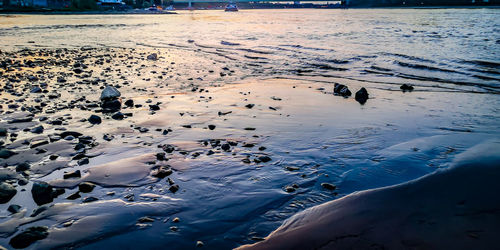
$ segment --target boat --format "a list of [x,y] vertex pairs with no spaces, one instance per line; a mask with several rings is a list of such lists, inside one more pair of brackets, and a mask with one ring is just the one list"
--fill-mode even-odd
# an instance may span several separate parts
[[230,3],[225,7],[225,11],[227,12],[229,11],[233,12],[238,11],[238,8],[235,3]]

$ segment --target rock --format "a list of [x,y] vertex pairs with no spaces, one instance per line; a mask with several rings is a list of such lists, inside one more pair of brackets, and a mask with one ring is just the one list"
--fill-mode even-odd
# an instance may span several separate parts
[[39,126],[38,126],[34,128],[33,128],[29,131],[33,133],[39,134],[43,133],[44,129],[45,128],[41,125]]
[[104,140],[109,141],[113,140],[114,138],[114,136],[109,134],[104,134],[103,137]]
[[96,115],[91,115],[88,119],[88,120],[90,123],[95,125],[96,124],[100,124],[102,121],[101,117],[100,117]]
[[41,93],[42,91],[43,90],[39,87],[33,87],[30,91],[30,93]]
[[152,176],[159,178],[164,178],[172,174],[173,172],[170,168],[163,166],[161,166],[159,167],[153,171]]
[[142,217],[138,219],[139,224],[140,223],[145,223],[152,222],[156,221],[152,218],[145,216],[146,217]]
[[101,102],[101,108],[103,108],[103,110],[107,112],[111,112],[116,111],[121,109],[121,102],[119,99],[116,99],[112,100],[106,100]]
[[336,186],[332,184],[328,183],[321,183],[321,186],[326,189],[331,190],[335,190],[336,188]]
[[26,162],[22,163],[21,163],[16,166],[16,172],[20,172],[25,171],[30,169],[30,164],[29,164]]
[[342,84],[335,83],[334,88],[334,94],[341,95],[339,96],[347,97],[351,96],[352,93],[351,92],[346,85],[342,85]]
[[54,197],[53,192],[54,191],[52,186],[45,182],[35,182],[31,190],[32,195],[33,199],[38,206],[45,204],[52,202]]
[[256,105],[254,104],[249,104],[245,105],[246,108],[251,109]]
[[101,101],[112,100],[119,98],[121,95],[121,94],[117,89],[112,86],[107,85],[105,88],[101,93],[100,99]]
[[14,152],[7,149],[0,149],[0,158],[5,159],[6,159],[16,154],[18,154]]
[[217,127],[214,125],[208,125],[208,128],[211,130],[213,130]]
[[124,117],[123,113],[119,112],[116,113],[112,115],[112,119],[117,120],[123,120],[124,118]]
[[148,61],[149,60],[151,60],[155,61],[159,58],[158,57],[157,53],[153,53],[147,56]]
[[88,182],[83,182],[78,185],[78,187],[80,192],[87,193],[92,192],[95,187],[95,184]]
[[93,202],[99,200],[98,198],[94,197],[90,196],[92,197],[88,197],[84,198],[82,202],[85,203]]
[[7,210],[13,214],[17,213],[21,210],[21,206],[20,205],[12,204],[8,207],[8,209]]
[[150,110],[155,111],[160,110],[160,107],[157,105],[150,105],[149,104]]
[[362,104],[366,103],[366,102],[369,97],[367,90],[363,87],[358,91],[356,92],[355,96],[355,100]]
[[169,191],[173,192],[171,193],[176,193],[179,189],[180,188],[179,185],[175,184],[173,185],[169,188]]
[[58,135],[62,138],[66,138],[68,136],[74,136],[72,137],[77,138],[81,136],[82,136],[82,134],[78,132],[72,131],[65,131],[61,133]]
[[296,171],[300,169],[299,167],[292,166],[288,166],[285,168],[289,171]]
[[39,240],[45,239],[48,235],[48,227],[44,226],[37,226],[35,227],[31,227],[20,233],[12,238],[9,242],[9,243],[12,247],[17,249],[24,248],[28,247],[29,246],[33,243]]
[[231,148],[229,144],[225,143],[227,144],[223,144],[221,147],[222,150],[226,151],[230,151]]
[[82,196],[78,193],[80,192],[75,192],[77,193],[72,194],[65,199],[71,200],[75,200],[81,197]]
[[131,99],[130,99],[126,101],[125,102],[124,104],[128,107],[133,107],[134,105],[134,101]]
[[410,85],[404,84],[400,86],[400,88],[403,92],[410,91],[414,90],[414,87]]
[[270,157],[266,156],[261,156],[257,158],[260,162],[265,162],[263,163],[268,162],[272,160]]
[[65,173],[63,176],[64,179],[75,178],[79,178],[81,177],[81,173],[80,170],[76,170],[76,171],[68,173]]
[[7,134],[7,129],[5,128],[0,128],[0,136],[6,136]]
[[296,191],[296,189],[294,187],[290,186],[286,186],[285,189],[286,192],[290,193]]
[[180,218],[176,217],[174,218],[173,218],[172,222],[175,223],[179,223],[180,222]]
[[196,243],[196,247],[203,247],[204,245],[205,244],[201,241],[197,241]]
[[2,183],[0,183],[0,204],[3,204],[8,202],[16,195],[17,191],[12,185],[4,182]]

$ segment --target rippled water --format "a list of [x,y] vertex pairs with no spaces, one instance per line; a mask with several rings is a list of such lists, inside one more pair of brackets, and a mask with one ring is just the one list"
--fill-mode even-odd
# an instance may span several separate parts
[[[273,160],[270,166],[250,167],[226,155],[200,158],[189,163],[189,167],[174,175],[180,182],[183,191],[175,194],[176,201],[166,200],[164,205],[142,204],[136,210],[182,218],[178,233],[168,230],[172,224],[156,221],[150,229],[134,230],[129,218],[119,218],[126,208],[118,209],[110,224],[118,229],[109,231],[96,241],[92,238],[82,240],[82,247],[153,247],[191,248],[197,240],[203,240],[208,248],[217,249],[235,247],[264,237],[291,215],[306,208],[360,190],[394,184],[413,179],[447,165],[454,155],[482,141],[499,135],[500,47],[500,9],[393,9],[349,10],[244,10],[237,13],[218,11],[181,12],[177,15],[140,15],[0,16],[0,44],[2,50],[19,50],[25,48],[125,47],[159,51],[180,66],[175,81],[183,83],[202,76],[201,84],[225,84],[227,89],[214,90],[210,111],[227,109],[232,104],[238,105],[248,99],[258,105],[252,110],[236,108],[232,116],[213,118],[206,116],[202,105],[192,105],[196,97],[179,97],[167,110],[172,113],[190,112],[217,125],[216,136],[250,139],[254,133],[260,136],[255,142],[266,146]],[[354,101],[322,93],[319,86],[330,92],[334,82],[340,82],[355,90],[362,86],[367,87],[371,98],[363,107]],[[194,129],[174,131],[169,139],[151,139],[156,143],[174,143],[207,139],[204,133]],[[91,165],[146,150],[127,148],[113,156],[92,159]],[[117,193],[130,192],[138,196],[156,189],[145,186],[133,189],[116,188]],[[224,77],[206,75],[207,70],[219,71],[223,66],[235,71]],[[338,185],[338,196],[321,188],[322,181]],[[400,93],[399,87],[403,82],[417,86],[413,93]],[[293,195],[284,191],[284,186],[297,183],[300,188]],[[236,128],[257,127],[256,132],[241,132]],[[278,112],[269,112],[268,106],[280,107]],[[286,166],[299,167],[299,171],[287,171]],[[230,83],[245,83],[235,89]],[[183,121],[173,120],[171,124],[180,125]],[[283,98],[281,102],[273,100],[272,96]],[[81,214],[90,213],[82,208]],[[109,207],[122,207],[113,203]]]

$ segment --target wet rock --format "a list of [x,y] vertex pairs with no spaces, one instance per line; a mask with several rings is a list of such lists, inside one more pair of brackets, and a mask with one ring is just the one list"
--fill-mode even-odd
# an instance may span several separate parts
[[92,192],[95,187],[95,184],[88,182],[83,182],[78,185],[78,187],[80,192],[87,193]]
[[211,130],[213,130],[217,127],[214,125],[208,125],[208,128]]
[[113,140],[114,138],[114,136],[109,134],[104,134],[103,137],[104,140],[109,141]]
[[146,216],[144,217],[142,217],[138,219],[138,222],[141,223],[150,223],[155,221],[154,219]]
[[134,105],[134,101],[131,99],[130,99],[126,101],[125,102],[124,104],[128,107],[133,107]]
[[400,86],[400,88],[403,92],[410,91],[414,90],[414,87],[410,85],[404,84]]
[[18,154],[10,150],[6,149],[0,149],[0,158],[2,159],[6,159],[16,154]]
[[88,203],[93,202],[99,200],[98,198],[94,197],[90,196],[92,197],[88,197],[84,198],[82,202],[84,203]]
[[173,172],[169,167],[161,166],[159,167],[153,171],[152,176],[159,178],[164,178],[172,174]]
[[196,247],[203,247],[204,245],[205,244],[201,241],[197,241],[196,243]]
[[106,100],[101,102],[101,109],[102,107],[105,112],[113,112],[121,109],[121,102],[119,99],[115,99],[113,100]]
[[121,95],[121,94],[115,87],[107,85],[101,93],[100,99],[101,101],[112,100],[119,98]]
[[4,182],[2,183],[0,183],[0,204],[3,204],[8,202],[9,201],[16,195],[17,191],[12,185]]
[[230,151],[231,147],[230,145],[226,143],[227,144],[223,144],[221,147],[222,150],[226,151]]
[[326,189],[331,190],[335,190],[336,188],[337,187],[333,184],[327,183],[321,183],[321,186]]
[[12,238],[9,242],[10,245],[14,248],[19,249],[21,248],[25,248],[29,246],[33,243],[39,240],[45,239],[48,235],[48,227],[44,226],[37,226],[35,227],[31,227],[20,233]]
[[66,172],[63,176],[64,179],[75,178],[79,178],[81,177],[81,173],[80,170],[75,170],[77,171],[67,173]]
[[147,56],[148,61],[149,60],[153,60],[154,61],[158,60],[158,56],[157,53],[153,53]]
[[160,110],[160,107],[157,105],[149,105],[150,110],[155,111]]
[[180,222],[180,218],[176,217],[174,218],[173,218],[172,222],[175,223],[179,223]]
[[169,188],[169,191],[173,192],[171,193],[176,193],[179,189],[180,188],[179,185],[175,184],[173,185]]
[[91,115],[88,119],[88,120],[90,123],[95,125],[96,124],[100,124],[102,121],[101,117],[100,117],[96,115]]
[[123,113],[119,112],[116,113],[112,115],[112,119],[117,120],[123,120],[124,118],[124,117]]
[[263,151],[267,149],[266,147],[262,146],[258,148],[259,151]]
[[12,204],[8,207],[8,209],[7,210],[13,214],[18,213],[20,210],[21,212],[21,207],[20,205]]
[[256,105],[254,104],[249,104],[245,105],[246,108],[251,109]]
[[33,87],[30,91],[30,93],[41,93],[42,91],[43,90],[39,87]]
[[263,163],[268,162],[272,160],[270,157],[266,156],[261,156],[257,158],[260,162],[265,162]]
[[25,171],[30,169],[30,164],[26,162],[22,163],[21,163],[16,166],[16,172],[20,172]]
[[79,195],[80,192],[75,192],[77,193],[72,194],[65,199],[71,200],[75,200],[81,197],[80,193]]
[[34,128],[33,128],[29,131],[33,133],[39,134],[43,133],[44,129],[45,128],[41,125],[39,126],[38,126]]
[[49,203],[53,201],[54,195],[54,191],[52,186],[45,182],[35,182],[32,187],[31,191],[33,199],[38,206]]
[[291,171],[296,171],[301,169],[298,167],[292,166],[288,166],[287,165],[286,170]]
[[339,96],[347,97],[351,96],[352,93],[351,92],[346,85],[335,83],[334,88],[334,94],[341,95]]
[[289,193],[297,191],[296,190],[294,187],[290,186],[286,186],[285,189],[285,191]]
[[368,100],[369,96],[367,91],[363,86],[360,90],[355,93],[355,100],[359,102],[360,104],[364,104]]
[[72,131],[65,131],[59,134],[61,138],[66,138],[68,136],[74,136],[72,137],[77,138],[81,136],[82,136],[82,134],[78,132]]
[[0,136],[6,136],[7,134],[7,129],[5,128],[0,128]]
[[48,206],[41,206],[33,210],[33,213],[29,216],[31,217],[35,217],[48,209]]

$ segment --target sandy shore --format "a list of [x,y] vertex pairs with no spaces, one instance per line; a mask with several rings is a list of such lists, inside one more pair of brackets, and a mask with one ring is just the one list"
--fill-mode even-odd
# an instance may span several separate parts
[[[352,93],[351,97],[334,95],[333,83],[279,78],[222,83],[214,79],[234,73],[234,69],[198,70],[199,79],[176,80],[183,67],[182,61],[158,50],[80,48],[71,50],[26,50],[15,52],[2,52],[1,79],[2,89],[0,130],[1,146],[0,226],[1,244],[14,247],[51,248],[82,246],[91,248],[99,243],[125,247],[127,234],[134,233],[138,245],[160,246],[166,241],[179,248],[199,245],[232,247],[261,240],[285,219],[305,208],[347,195],[357,190],[391,185],[411,180],[446,166],[456,155],[492,137],[491,132],[498,122],[490,109],[479,127],[462,124],[464,115],[497,100],[467,93],[418,91],[404,92],[397,85],[387,91],[355,81],[344,80]],[[353,96],[365,86],[370,98],[362,105]],[[344,171],[350,163],[359,167]],[[389,203],[392,196],[383,196]],[[272,235],[263,245],[273,240]]]

